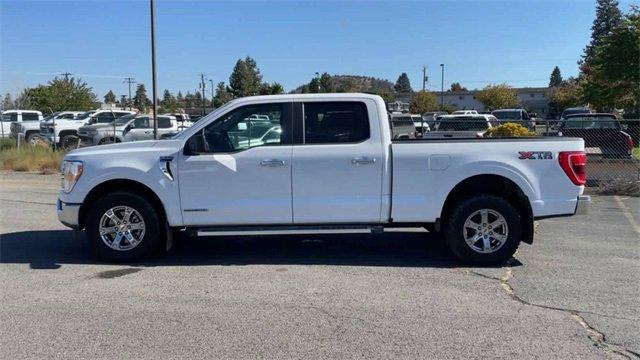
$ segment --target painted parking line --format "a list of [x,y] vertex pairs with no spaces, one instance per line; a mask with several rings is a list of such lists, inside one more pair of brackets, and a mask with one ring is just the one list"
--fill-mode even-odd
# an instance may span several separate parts
[[640,234],[640,226],[636,221],[631,213],[628,208],[620,198],[619,196],[614,196],[614,198],[618,206],[622,211],[634,230],[635,231]]

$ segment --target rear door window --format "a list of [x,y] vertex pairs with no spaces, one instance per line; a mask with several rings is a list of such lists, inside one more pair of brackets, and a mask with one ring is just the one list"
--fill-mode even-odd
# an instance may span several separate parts
[[370,131],[369,122],[366,105],[361,102],[308,102],[304,104],[304,144],[311,144],[357,143],[365,140],[370,137]]
[[23,112],[22,115],[22,121],[38,121],[39,119],[39,115],[36,113],[27,113]]

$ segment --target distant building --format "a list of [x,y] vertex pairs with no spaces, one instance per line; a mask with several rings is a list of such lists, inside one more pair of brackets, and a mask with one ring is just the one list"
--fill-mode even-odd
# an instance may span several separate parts
[[[540,118],[546,118],[548,114],[549,101],[548,96],[551,88],[545,87],[533,88],[532,86],[525,88],[515,88],[521,107],[531,112],[535,112]],[[485,106],[475,97],[480,90],[472,90],[470,91],[444,91],[444,105],[452,107],[462,110],[476,110],[480,112],[485,111]],[[396,94],[397,103],[409,103],[413,97],[413,93],[408,93],[404,94]],[[441,101],[441,92],[435,91],[439,104]],[[393,103],[388,104],[389,108]]]

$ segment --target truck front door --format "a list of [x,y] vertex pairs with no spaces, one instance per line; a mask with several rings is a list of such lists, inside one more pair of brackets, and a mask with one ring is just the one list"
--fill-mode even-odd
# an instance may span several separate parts
[[[235,225],[280,224],[284,225],[292,223],[291,168],[292,147],[291,118],[292,105],[288,102],[248,105],[231,110],[208,124],[189,139],[186,145],[188,149],[179,156],[179,184],[183,219],[186,226],[209,225]],[[255,115],[267,115],[273,121],[267,126],[259,126],[249,119]],[[264,134],[276,127],[280,127],[279,138],[267,142],[263,140]]]

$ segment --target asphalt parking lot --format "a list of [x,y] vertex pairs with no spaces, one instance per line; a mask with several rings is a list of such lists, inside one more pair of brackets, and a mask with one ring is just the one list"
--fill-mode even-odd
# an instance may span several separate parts
[[640,358],[640,198],[596,197],[591,215],[541,221],[533,247],[524,243],[509,266],[494,268],[471,268],[455,262],[438,237],[423,231],[404,231],[364,236],[229,237],[184,240],[166,256],[140,264],[118,265],[100,263],[91,258],[81,236],[58,224],[54,207],[59,179],[55,176],[0,172],[0,280],[2,284],[0,319],[0,356],[9,359],[38,358],[128,358],[145,359],[186,357],[203,358],[418,358],[441,359],[522,358],[563,359]]

